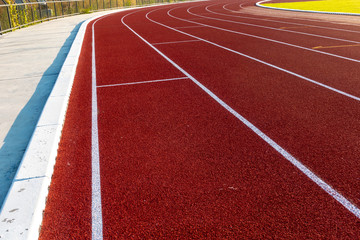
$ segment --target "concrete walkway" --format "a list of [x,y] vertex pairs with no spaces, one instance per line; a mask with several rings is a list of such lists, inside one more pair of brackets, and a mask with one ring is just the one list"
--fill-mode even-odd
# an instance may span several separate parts
[[79,28],[83,21],[97,15],[101,15],[101,12],[90,14],[73,16],[46,22],[0,36],[0,205],[2,205],[20,162],[28,144],[45,103],[53,87],[59,72],[68,53]]

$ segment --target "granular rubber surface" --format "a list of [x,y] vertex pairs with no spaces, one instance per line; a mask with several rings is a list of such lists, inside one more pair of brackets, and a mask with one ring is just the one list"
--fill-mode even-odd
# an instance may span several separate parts
[[[335,50],[321,49],[317,52],[230,32],[224,29],[258,36],[312,49],[312,46],[344,44],[348,41],[359,41],[360,27],[313,21],[311,29],[294,29],[290,32],[233,23],[243,22],[279,29],[284,25],[261,18],[244,20],[238,17],[250,17],[238,11],[229,11],[246,2],[221,1],[184,3],[132,10],[110,15],[101,19],[94,24],[98,132],[99,137],[100,176],[103,239],[357,239],[360,234],[359,206],[360,146],[359,67],[360,52],[340,47]],[[92,134],[91,106],[92,56],[92,22],[88,25],[77,70],[40,235],[40,239],[92,239],[92,192],[91,188]],[[308,177],[272,146],[263,140],[263,136],[247,126],[211,94],[216,96],[298,160],[352,204],[356,209],[352,212],[320,187],[316,181]],[[289,18],[281,21],[287,21],[289,27],[302,21]],[[302,33],[317,34],[322,37],[307,35]],[[317,27],[326,27],[316,32]],[[325,55],[330,52],[336,55]]]

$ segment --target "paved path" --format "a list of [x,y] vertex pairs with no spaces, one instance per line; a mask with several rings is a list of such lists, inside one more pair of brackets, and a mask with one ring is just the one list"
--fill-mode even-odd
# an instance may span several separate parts
[[101,12],[91,14],[81,15],[59,19],[22,29],[0,36],[0,146],[0,205],[2,204],[26,148],[43,107],[52,88],[77,32],[81,22],[91,17],[101,14]]

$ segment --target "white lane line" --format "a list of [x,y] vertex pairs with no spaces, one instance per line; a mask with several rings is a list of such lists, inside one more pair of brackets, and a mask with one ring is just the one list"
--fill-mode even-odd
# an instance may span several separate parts
[[[330,53],[325,52],[310,48],[300,46],[280,41],[259,36],[245,33],[231,30],[213,26],[188,20],[186,19],[175,17],[172,14],[173,17],[183,21],[191,23],[198,24],[202,26],[211,28],[236,34],[250,37],[259,39],[276,43],[293,47],[313,52],[338,58],[346,60],[360,63],[360,60],[350,58]],[[228,21],[222,19],[207,17],[202,17],[216,20],[221,21]],[[190,7],[187,11],[187,12],[192,15],[197,15],[190,12]]]
[[[221,19],[217,18],[207,17],[205,16],[192,13],[188,12],[192,15],[195,16],[200,17],[217,20],[227,22],[238,24],[251,26],[268,29],[278,31],[282,31],[294,33],[298,34],[311,36],[321,38],[329,39],[339,41],[355,43],[360,43],[360,42],[356,41],[338,38],[314,34],[309,33],[301,32],[290,30],[278,28],[274,28],[272,27],[254,24],[247,23],[234,21],[230,20]],[[214,14],[221,15],[229,16],[231,15],[222,14],[214,12],[208,9],[209,6],[204,8],[209,12]],[[244,17],[238,16],[239,17],[243,18]]]
[[[336,28],[320,26],[316,25],[304,24],[292,22],[281,21],[269,19],[265,19],[259,18],[248,17],[236,15],[232,15],[216,12],[209,10],[208,8],[212,7],[220,4],[214,4],[207,7],[206,8],[207,11],[215,14],[220,15],[226,16],[239,18],[256,20],[261,21],[275,22],[278,23],[291,24],[301,26],[305,26],[309,27],[326,29],[338,31],[342,31],[356,33],[360,33],[360,31],[356,31],[345,29]],[[230,4],[225,4],[222,8],[228,11],[235,12],[224,7]],[[244,4],[241,4],[240,7],[243,8],[242,5]]]
[[[181,18],[175,17],[172,15],[173,17],[183,21],[191,23],[198,24],[202,26],[211,28],[236,34],[250,37],[259,39],[276,43],[301,49],[313,52],[338,58],[346,60],[360,63],[360,60],[355,59],[342,56],[326,52],[321,51],[311,48],[304,47],[297,45],[292,44],[276,40],[258,36],[241,32],[235,31],[214,26],[196,22]],[[215,20],[229,22],[229,21],[229,20],[219,19],[220,18],[204,17],[204,16],[201,18],[206,18]],[[189,14],[193,15],[197,15],[189,11],[192,7],[187,10]],[[198,16],[202,16],[200,15],[198,15]],[[236,22],[234,22],[234,23],[238,23]]]
[[103,238],[102,206],[101,202],[100,165],[99,149],[98,126],[98,112],[97,99],[96,76],[96,69],[95,46],[95,34],[94,25],[102,18],[100,18],[94,22],[92,26],[92,148],[92,210],[92,240],[102,240]]
[[[124,18],[131,14],[130,13],[122,17],[121,22],[131,31],[143,41],[174,66],[190,79],[223,107],[244,124],[260,137],[272,147],[280,154],[308,177],[331,196],[352,213],[358,218],[360,218],[360,209],[353,204],[320,178],[314,173],[299,161],[260,130],[250,122],[238,113],[218,97],[198,81],[168,57],[142,37],[124,22]],[[156,10],[152,10],[146,14],[146,18],[153,22],[157,22],[150,19],[147,15]],[[167,26],[162,24],[160,25]]]
[[134,82],[122,83],[118,84],[102,85],[97,86],[97,88],[114,87],[118,86],[131,85],[145,84],[148,83],[163,82],[179,80],[188,79],[188,77],[181,77],[177,78],[172,78],[166,79],[154,80],[146,81]]
[[[157,24],[165,27],[172,30],[183,34],[200,40],[207,43],[220,48],[236,54],[250,59],[268,66],[289,74],[295,76],[304,80],[325,88],[332,91],[353,99],[360,102],[360,98],[356,96],[350,94],[329,86],[311,79],[301,75],[269,63],[261,60],[242,53],[215,43],[196,36],[190,34],[173,28],[164,24],[158,22],[149,18],[147,13],[146,17],[151,21]],[[180,20],[187,21],[180,18],[178,18],[170,14],[170,11],[174,10],[175,8],[173,9],[168,11],[167,14],[172,17]]]
[[[201,40],[185,40],[183,41],[178,41],[166,42],[152,43],[152,45],[158,45],[173,44],[184,43],[193,42],[197,42]],[[200,27],[202,27],[201,25]]]
[[[221,19],[223,20],[221,21],[228,22],[238,24],[255,27],[268,29],[278,31],[288,32],[297,34],[315,37],[320,38],[328,39],[338,41],[356,43],[360,43],[360,42],[356,41],[338,38],[325,36],[321,35],[313,34],[309,33],[301,32],[285,29],[276,28],[272,27],[254,24],[247,23],[228,20]],[[192,15],[205,18],[214,19],[218,19],[216,18],[206,17],[202,15],[194,14],[190,14]],[[213,11],[206,9],[210,12],[216,14],[215,12],[211,12]]]

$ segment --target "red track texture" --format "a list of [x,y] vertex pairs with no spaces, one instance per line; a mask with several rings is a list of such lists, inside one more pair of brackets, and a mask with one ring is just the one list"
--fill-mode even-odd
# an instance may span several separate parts
[[[357,239],[360,234],[360,220],[211,97],[182,72],[159,54],[125,26],[122,21],[259,129],[356,206],[360,207],[360,108],[359,101],[280,70],[219,47],[225,47],[303,76],[359,98],[359,47],[355,46],[319,50],[315,52],[231,32],[223,29],[250,34],[309,48],[320,46],[353,45],[346,40],[359,41],[360,27],[341,24],[282,18],[289,24],[310,24],[327,28],[308,27],[287,32],[237,24],[233,21],[275,28],[287,27],[282,23],[264,21],[262,17],[242,14],[238,2],[224,1],[187,3],[126,11],[102,18],[94,26],[95,34],[98,120],[103,239]],[[40,239],[91,239],[92,230],[91,223],[91,150],[91,91],[92,23],[88,26],[71,96],[41,231]],[[157,22],[216,44],[217,46],[155,23]],[[315,34],[342,39],[336,40],[300,34],[299,32]],[[189,20],[215,27],[200,26],[180,19]],[[320,52],[329,52],[348,59],[325,55]],[[160,82],[138,83],[163,79],[173,79]],[[236,12],[223,9],[224,5]],[[128,86],[115,84],[136,83]],[[243,19],[239,16],[259,19]]]

